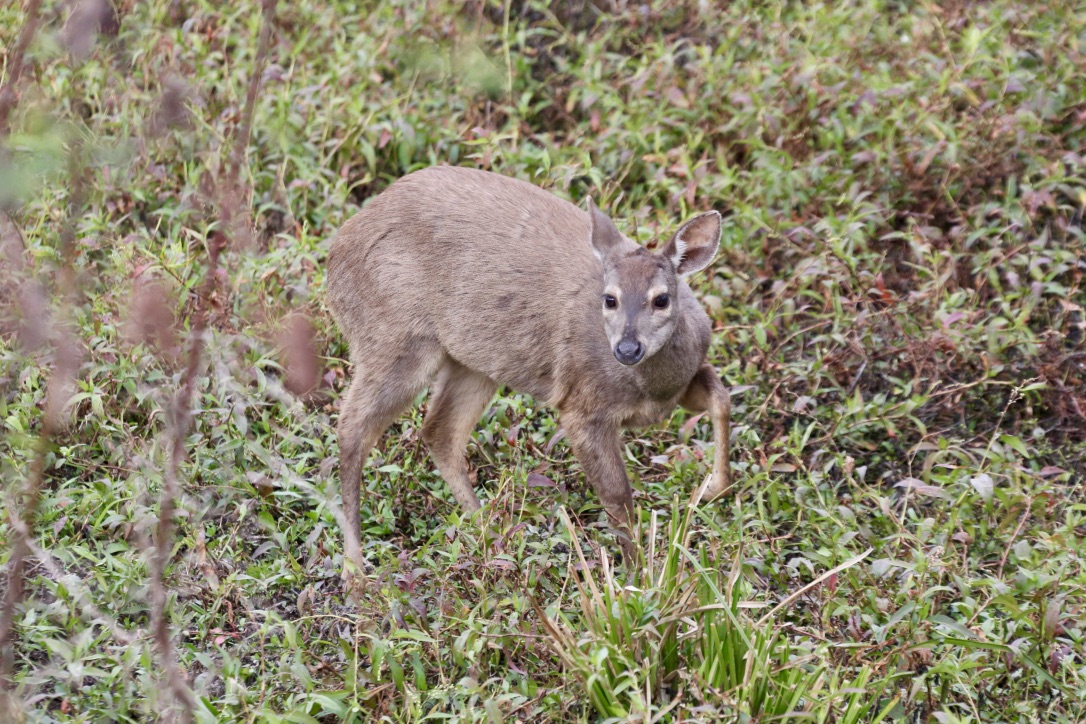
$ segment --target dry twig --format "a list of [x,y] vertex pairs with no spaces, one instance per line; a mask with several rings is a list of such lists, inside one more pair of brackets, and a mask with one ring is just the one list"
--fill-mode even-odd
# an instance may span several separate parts
[[29,0],[23,25],[15,45],[9,56],[8,63],[8,80],[0,90],[0,134],[6,135],[9,130],[8,122],[11,112],[18,102],[18,87],[25,68],[25,57],[31,41],[36,33],[40,17],[41,0]]
[[152,634],[165,674],[167,686],[182,707],[181,718],[187,722],[193,720],[196,702],[177,662],[169,627],[164,571],[170,557],[174,528],[174,513],[181,490],[179,480],[181,463],[185,456],[185,441],[192,423],[192,411],[198,374],[201,365],[210,313],[209,304],[216,286],[221,256],[237,223],[243,195],[239,179],[249,141],[253,116],[263,70],[269,53],[275,8],[275,0],[264,0],[263,5],[263,20],[255,62],[252,70],[241,123],[238,127],[224,181],[218,186],[222,197],[218,206],[220,233],[209,239],[207,268],[196,299],[189,347],[179,389],[169,410],[168,456],[160,499],[160,510],[151,565]]
[[[48,453],[56,436],[65,427],[64,410],[71,395],[81,355],[71,318],[81,299],[74,269],[74,252],[77,220],[85,203],[83,146],[77,140],[70,151],[68,184],[71,190],[67,213],[59,237],[60,265],[56,275],[56,289],[65,291],[65,303],[60,312],[61,320],[55,327],[54,369],[48,382],[41,428],[35,442],[32,461],[21,494],[16,494],[8,509],[9,523],[12,533],[12,552],[8,568],[7,587],[0,613],[0,679],[6,689],[13,688],[14,656],[14,624],[17,606],[22,602],[26,566],[31,554],[33,534],[42,490]],[[14,699],[9,697],[1,704],[0,713],[8,714],[17,711]]]

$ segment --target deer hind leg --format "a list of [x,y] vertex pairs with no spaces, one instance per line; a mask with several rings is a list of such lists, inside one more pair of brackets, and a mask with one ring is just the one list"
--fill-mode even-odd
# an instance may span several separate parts
[[707,411],[713,426],[714,448],[713,467],[710,480],[701,494],[701,499],[708,501],[720,498],[730,492],[732,484],[730,470],[730,395],[712,367],[707,364],[701,367],[691,382],[680,402],[681,406],[693,412]]
[[386,428],[409,406],[417,394],[429,383],[441,361],[442,353],[436,345],[417,344],[400,346],[394,344],[390,347],[412,350],[393,357],[365,359],[365,354],[351,355],[359,359],[350,388],[342,404],[337,430],[340,450],[340,479],[344,521],[344,557],[347,577],[363,570],[360,522],[360,494],[363,465],[370,451]]
[[466,449],[471,433],[496,391],[498,384],[488,377],[449,359],[439,372],[422,431],[422,435],[441,474],[458,502],[466,511],[475,512],[481,507],[470,480]]

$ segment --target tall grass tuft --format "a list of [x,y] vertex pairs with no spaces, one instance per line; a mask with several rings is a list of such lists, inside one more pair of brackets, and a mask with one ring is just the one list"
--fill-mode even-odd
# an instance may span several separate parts
[[884,718],[896,699],[875,713],[883,685],[870,686],[871,669],[860,669],[852,681],[828,673],[826,665],[800,653],[772,621],[753,621],[745,611],[762,605],[742,601],[742,551],[738,551],[727,568],[719,565],[711,549],[703,543],[692,545],[695,505],[686,506],[685,513],[675,499],[663,538],[664,549],[658,551],[660,520],[656,511],[651,515],[644,566],[629,566],[628,583],[621,584],[605,551],[601,551],[599,567],[592,569],[579,542],[575,527],[563,510],[562,517],[573,541],[575,557],[570,575],[579,602],[580,620],[574,624],[565,613],[553,618],[537,610],[565,667],[583,686],[590,704],[603,719],[656,721],[685,714],[700,718],[768,721],[796,718],[819,721],[876,721]]

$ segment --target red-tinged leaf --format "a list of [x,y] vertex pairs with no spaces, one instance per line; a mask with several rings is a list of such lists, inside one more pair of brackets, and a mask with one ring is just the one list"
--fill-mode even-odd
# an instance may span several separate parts
[[1020,93],[1026,92],[1026,88],[1017,78],[1011,78],[1007,81],[1004,92],[1007,94]]
[[1050,465],[1044,467],[1039,471],[1038,475],[1042,477],[1050,477],[1066,473],[1067,471],[1057,466]]
[[148,269],[153,265],[150,263],[144,263],[140,264],[137,264],[133,270],[132,275],[133,278],[136,278],[140,276]]
[[964,313],[960,312],[954,312],[946,317],[942,322],[942,326],[944,330],[949,329],[950,326],[964,318]]
[[1052,193],[1046,190],[1038,191],[1031,190],[1024,193],[1022,197],[1023,204],[1031,215],[1035,215],[1043,208],[1056,208],[1056,200]]
[[680,437],[684,439],[688,438],[692,433],[694,428],[705,413],[700,413],[695,415],[686,421],[680,428]]
[[885,286],[883,276],[880,272],[876,277],[875,281],[875,285],[877,292],[876,296],[882,303],[888,306],[894,304],[894,293]]
[[1067,657],[1073,655],[1073,649],[1069,646],[1065,644],[1061,644],[1054,647],[1049,658],[1049,670],[1052,674],[1056,674],[1062,663]]
[[560,428],[551,436],[545,446],[543,451],[549,455],[556,443],[565,437],[564,429]]
[[918,166],[916,168],[917,175],[921,175],[925,174],[936,156],[945,146],[945,142],[940,141],[940,142],[934,145],[925,155]]
[[534,472],[530,472],[527,478],[527,486],[530,488],[558,488],[557,484],[544,475]]
[[745,108],[753,105],[753,100],[750,95],[742,92],[734,92],[729,97],[729,102],[733,105]]
[[1053,598],[1048,601],[1045,612],[1044,619],[1043,635],[1046,641],[1052,640],[1061,630],[1060,622],[1062,603],[1059,598]]
[[682,109],[688,109],[690,104],[684,93],[677,86],[671,86],[665,91],[665,95],[668,101],[673,105]]

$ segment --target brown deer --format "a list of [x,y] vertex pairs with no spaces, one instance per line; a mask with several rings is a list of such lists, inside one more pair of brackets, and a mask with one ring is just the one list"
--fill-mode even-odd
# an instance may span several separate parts
[[628,560],[636,561],[629,531],[633,502],[625,468],[621,430],[662,421],[678,404],[692,411],[707,411],[714,426],[715,460],[700,497],[711,500],[729,490],[729,394],[706,359],[712,324],[683,278],[706,268],[717,254],[722,220],[716,211],[700,214],[681,227],[662,251],[651,253],[623,235],[589,199],[587,212],[530,184],[493,173],[458,167],[433,167],[400,178],[342,226],[333,243],[328,266],[328,301],[339,327],[349,341],[354,377],[342,405],[339,426],[341,490],[345,517],[345,567],[361,569],[360,488],[362,465],[379,436],[431,382],[433,391],[421,433],[438,468],[459,504],[468,512],[480,509],[464,454],[472,431],[500,384],[556,407],[573,451],[606,510]]

